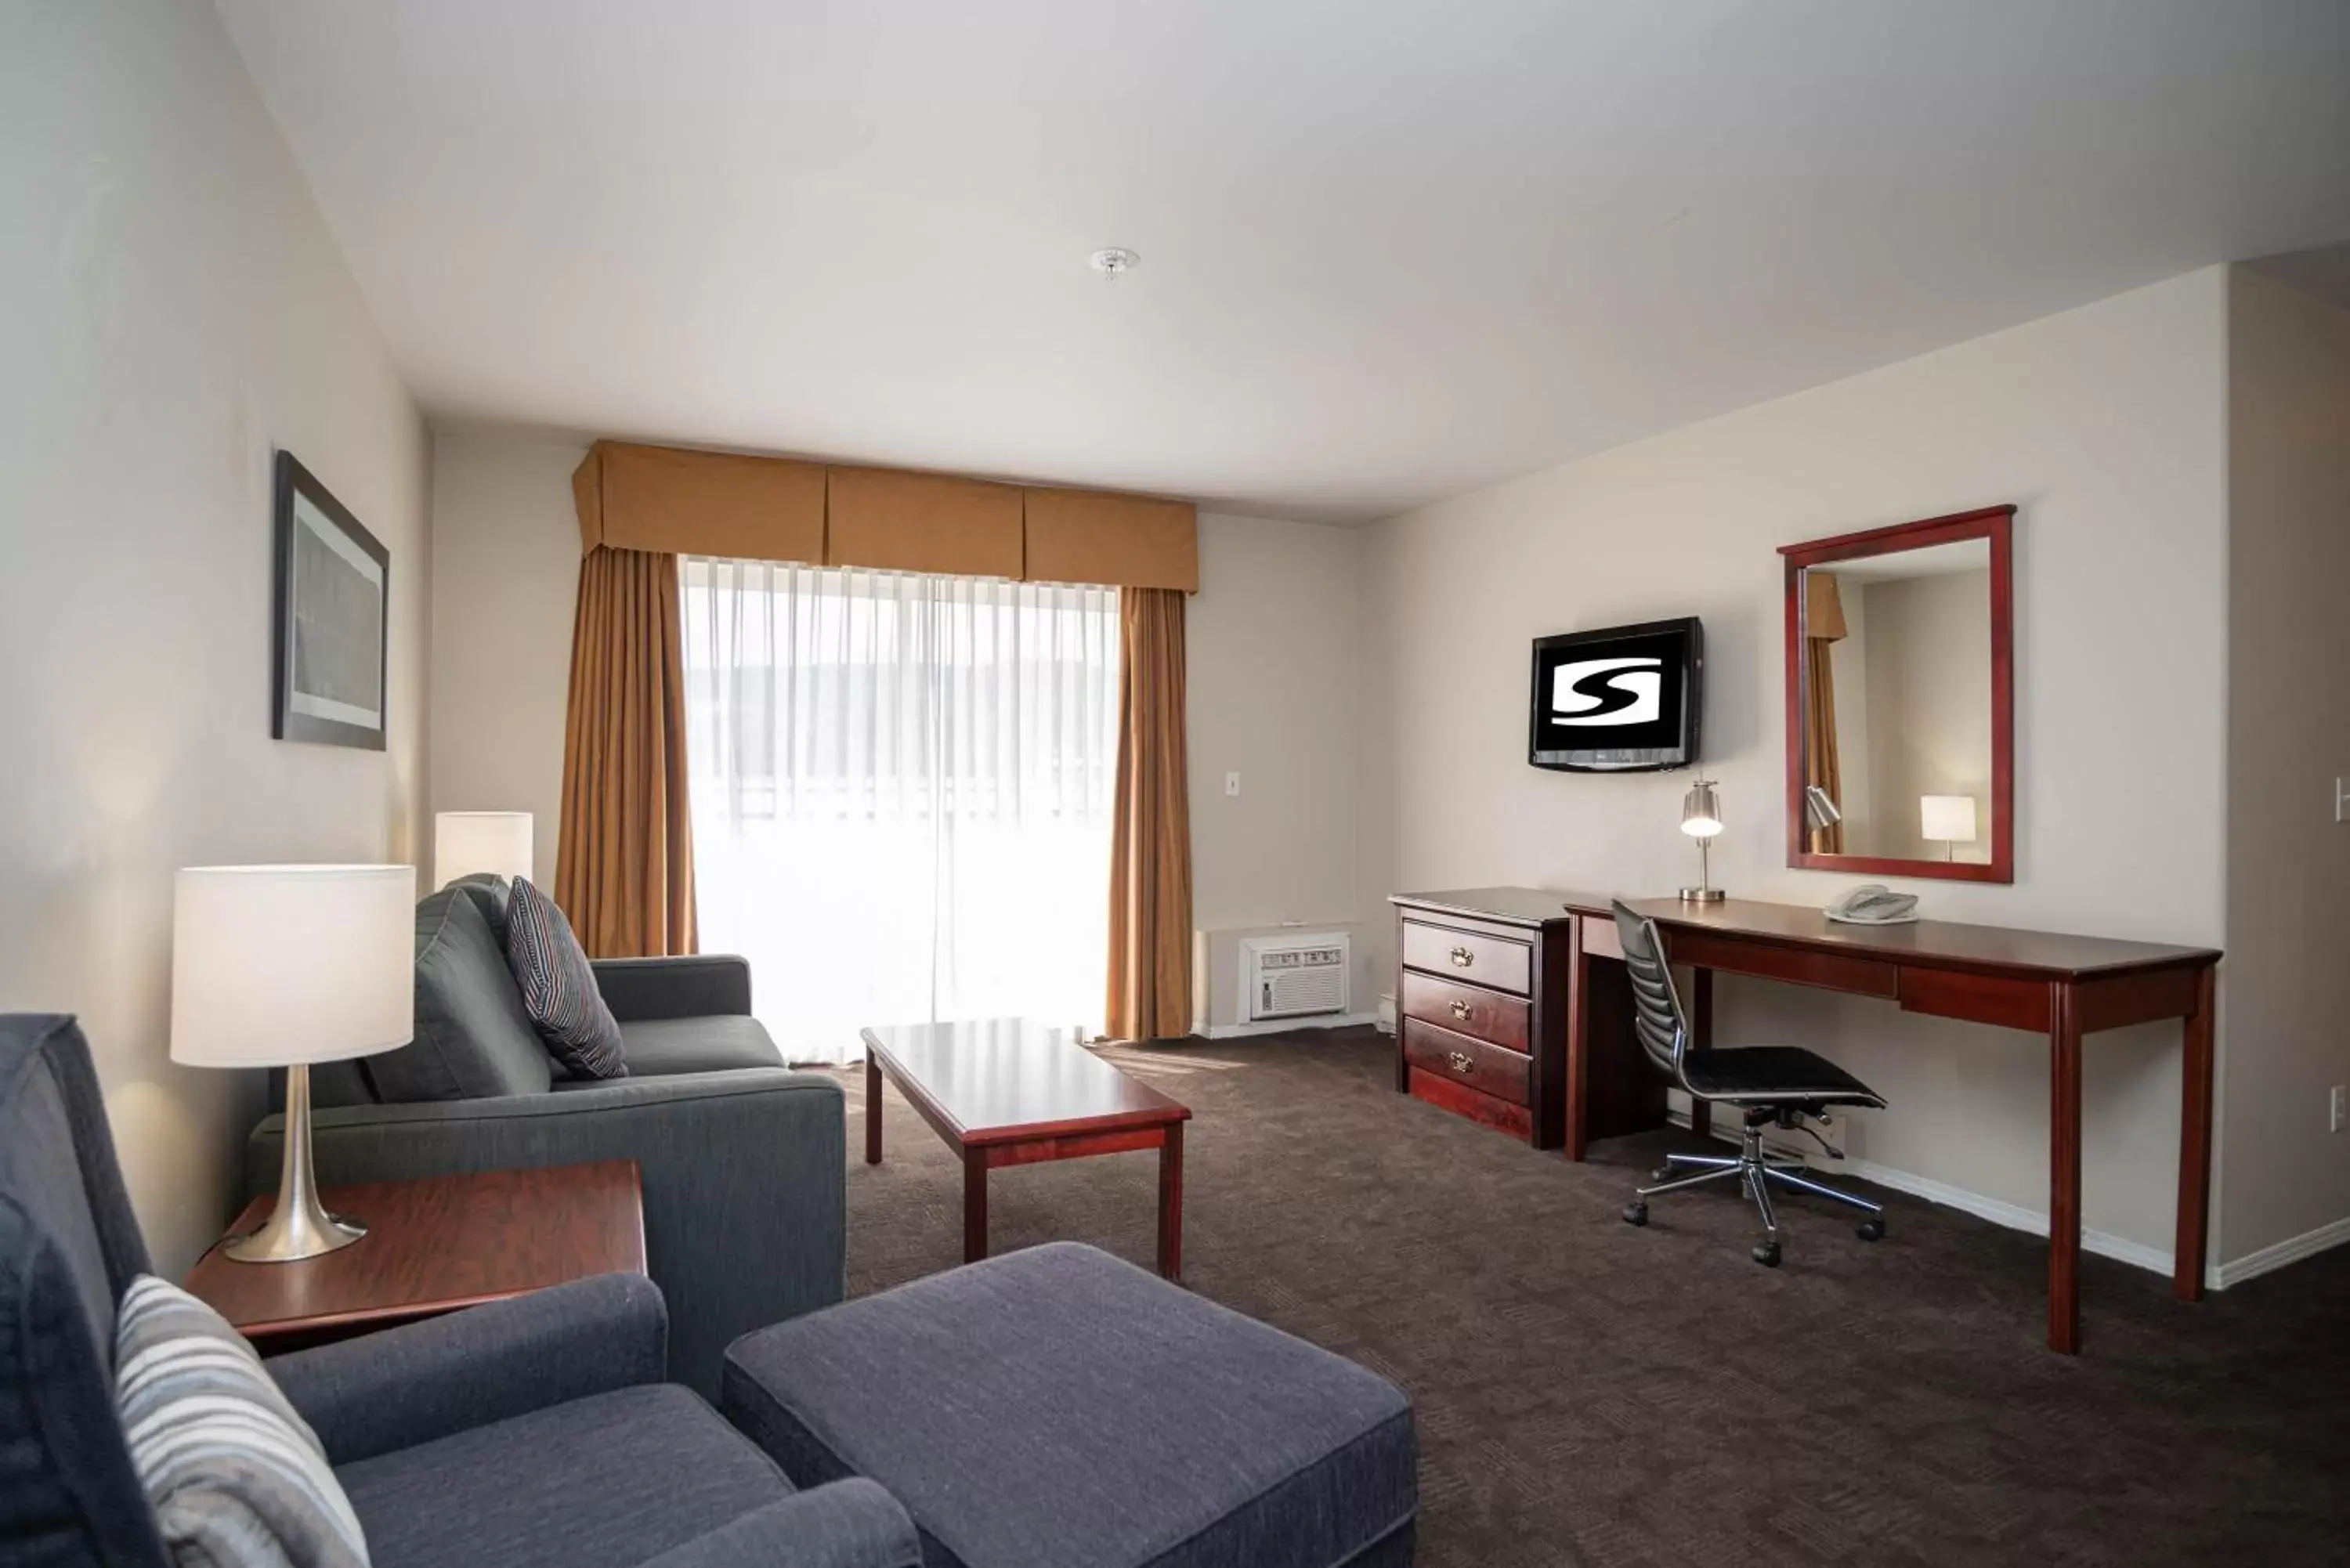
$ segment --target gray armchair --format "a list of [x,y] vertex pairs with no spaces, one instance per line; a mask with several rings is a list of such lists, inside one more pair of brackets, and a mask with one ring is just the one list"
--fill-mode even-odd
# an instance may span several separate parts
[[[671,1312],[671,1375],[707,1397],[715,1397],[724,1347],[741,1334],[838,1302],[844,1296],[846,1127],[843,1093],[832,1077],[792,1072],[750,1012],[749,967],[738,957],[598,961],[598,985],[620,1023],[629,1077],[608,1081],[562,1079],[529,1025],[490,921],[497,907],[477,886],[458,885],[418,904],[417,1039],[333,1075],[314,1074],[316,1166],[324,1183],[398,1179],[453,1172],[634,1159],[642,1171],[648,1265]],[[276,1189],[283,1121],[274,1115],[255,1127],[246,1145],[243,1181],[248,1196]]]
[[[662,1382],[667,1320],[660,1290],[641,1278],[614,1274],[272,1360],[272,1376],[319,1437],[365,1530],[375,1568],[481,1563],[624,1568],[920,1568],[920,1541],[903,1508],[874,1481],[855,1479],[795,1490],[773,1462],[687,1388]],[[123,1189],[88,1050],[70,1018],[0,1016],[0,1557],[57,1568],[168,1568],[170,1560],[134,1472],[113,1403],[113,1323],[122,1291],[151,1265]]]

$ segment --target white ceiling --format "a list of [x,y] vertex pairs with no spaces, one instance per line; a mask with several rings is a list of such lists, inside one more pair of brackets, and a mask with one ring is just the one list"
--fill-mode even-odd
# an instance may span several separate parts
[[[1235,509],[1341,522],[1378,516],[2204,265],[2350,239],[2350,4],[2333,0],[1198,0],[1145,5],[1099,0],[218,0],[230,28],[325,207],[407,379],[436,419],[488,420],[1164,492]],[[1106,285],[1085,259],[1109,244],[1141,253],[1138,272]]]

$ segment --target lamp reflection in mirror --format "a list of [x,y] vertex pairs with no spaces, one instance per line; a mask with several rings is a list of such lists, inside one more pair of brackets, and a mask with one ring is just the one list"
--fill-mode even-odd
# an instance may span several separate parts
[[1954,859],[1956,843],[1972,843],[1977,839],[1976,802],[1971,795],[1927,795],[1920,797],[1921,836],[1930,842],[1943,842],[1946,860]]
[[1697,840],[1700,857],[1700,877],[1699,884],[1679,889],[1682,901],[1708,903],[1721,901],[1726,895],[1710,884],[1709,851],[1711,839],[1724,830],[1714,782],[1701,779],[1694,784],[1684,798],[1680,831]]
[[1843,814],[1825,789],[1815,784],[1805,788],[1805,812],[1807,826],[1815,831],[1835,826],[1842,820]]
[[370,1054],[406,1044],[414,1033],[414,867],[396,865],[283,865],[194,867],[179,870],[175,879],[170,1049],[172,1061],[204,1067],[286,1068],[282,1175],[276,1207],[261,1229],[223,1244],[227,1257],[239,1262],[294,1262],[335,1251],[361,1238],[365,1226],[328,1214],[318,1201],[312,1157],[308,1064]]

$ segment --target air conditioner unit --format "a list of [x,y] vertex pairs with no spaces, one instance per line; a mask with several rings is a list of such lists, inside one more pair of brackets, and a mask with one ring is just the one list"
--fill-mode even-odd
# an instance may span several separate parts
[[1348,1010],[1350,964],[1349,938],[1345,932],[1320,932],[1243,939],[1240,944],[1247,1018],[1252,1022],[1346,1013]]

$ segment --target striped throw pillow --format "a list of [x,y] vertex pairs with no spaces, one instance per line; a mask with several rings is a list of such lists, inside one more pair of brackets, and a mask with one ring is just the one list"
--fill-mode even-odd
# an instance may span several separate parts
[[506,958],[523,998],[524,1009],[554,1056],[577,1076],[615,1079],[628,1075],[619,1026],[598,988],[592,967],[561,910],[526,878],[515,877],[509,896],[506,931]]
[[141,1274],[127,1289],[118,1313],[116,1400],[132,1459],[165,1542],[181,1568],[368,1568],[364,1533],[314,1433],[279,1390],[255,1351],[215,1311],[174,1284]]

